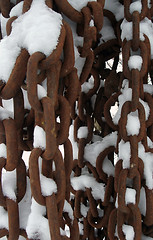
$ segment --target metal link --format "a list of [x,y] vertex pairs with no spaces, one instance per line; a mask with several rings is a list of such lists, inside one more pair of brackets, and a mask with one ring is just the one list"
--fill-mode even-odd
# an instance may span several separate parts
[[[60,0],[46,0],[42,2],[49,14],[55,13],[61,17],[60,31],[56,46],[49,56],[39,51],[30,54],[27,49],[22,49],[17,58],[7,81],[0,80],[0,212],[4,212],[8,218],[8,224],[0,225],[0,238],[5,236],[10,240],[18,240],[20,235],[29,240],[42,240],[48,230],[48,239],[57,240],[100,240],[104,239],[115,240],[127,240],[127,226],[134,235],[133,239],[140,240],[143,235],[153,238],[153,197],[152,184],[153,124],[153,94],[152,85],[153,79],[152,44],[149,32],[144,34],[141,24],[147,22],[152,26],[153,8],[153,1],[137,1],[128,0],[106,1],[102,0],[92,1],[82,1],[79,10],[79,1]],[[34,0],[24,0],[19,13],[19,5],[22,1],[0,0],[1,24],[0,38],[5,39],[11,38],[14,26],[26,16],[33,5]],[[9,179],[9,174],[15,174],[13,193],[16,199],[12,199],[10,193],[6,193],[5,177]],[[31,216],[37,220],[39,213],[44,221],[35,229],[31,228]],[[126,30],[127,23],[131,25],[131,38],[127,35],[123,40],[123,34]],[[29,163],[21,158],[24,151],[30,151]],[[139,56],[143,64],[135,65],[133,56]],[[133,131],[135,120],[139,131]],[[26,222],[23,227],[22,218],[25,213]],[[146,208],[141,208],[142,201],[146,201]],[[7,17],[6,32],[4,30],[4,21]],[[123,70],[118,68],[122,60]],[[58,189],[54,190],[50,183]],[[131,126],[130,132],[127,125]],[[47,193],[43,193],[44,187]],[[140,9],[137,9],[137,2]]]

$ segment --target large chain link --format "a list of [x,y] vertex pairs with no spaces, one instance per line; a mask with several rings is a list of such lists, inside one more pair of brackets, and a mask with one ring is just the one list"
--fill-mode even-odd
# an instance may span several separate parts
[[[64,0],[4,0],[0,0],[1,17],[0,50],[0,192],[0,238],[5,236],[10,240],[18,240],[22,237],[28,240],[51,240],[70,239],[74,240],[129,239],[153,239],[153,169],[152,155],[153,151],[153,89],[152,84],[153,80],[152,53],[153,45],[151,36],[152,30],[153,2],[145,0],[141,1],[101,0],[90,1]],[[38,10],[39,5],[52,17],[52,21],[61,22],[58,26],[59,33],[51,26],[52,37],[57,36],[57,44],[52,48],[53,40],[48,38],[45,43],[46,34],[37,35],[40,30],[38,21],[31,21],[30,25],[26,25],[27,35],[32,25],[34,33],[41,39],[33,39],[36,45],[32,48],[25,44],[29,36],[19,37],[25,30],[20,27],[17,36],[13,35],[16,27],[21,24],[24,19],[31,14],[34,7]],[[52,50],[46,54],[43,50],[46,42]],[[37,45],[37,40],[42,41],[41,48]],[[30,151],[30,157],[23,157]],[[47,24],[46,32],[51,30]],[[14,65],[9,59],[14,59]]]

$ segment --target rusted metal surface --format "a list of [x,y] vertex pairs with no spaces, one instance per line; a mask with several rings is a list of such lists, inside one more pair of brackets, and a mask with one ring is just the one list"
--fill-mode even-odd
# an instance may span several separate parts
[[[153,172],[149,180],[147,174],[147,166],[153,166],[145,158],[150,159],[153,153],[153,112],[152,67],[151,50],[153,44],[146,32],[141,36],[141,25],[143,21],[152,20],[153,14],[153,1],[116,1],[120,9],[124,9],[123,16],[117,17],[117,9],[111,11],[107,6],[107,0],[88,1],[80,11],[74,8],[68,0],[44,0],[46,8],[50,11],[62,13],[63,18],[60,33],[56,47],[49,56],[39,51],[30,54],[26,48],[21,49],[7,82],[0,81],[0,145],[5,151],[0,151],[0,212],[7,215],[7,225],[3,215],[0,227],[0,238],[5,236],[10,240],[17,240],[21,236],[28,240],[43,240],[39,227],[33,229],[32,235],[29,231],[31,215],[37,219],[37,212],[33,212],[33,203],[37,204],[37,208],[42,208],[40,215],[47,224],[49,231],[47,240],[69,240],[97,240],[106,239],[110,240],[127,239],[127,231],[131,231],[134,240],[139,240],[143,237],[153,237],[153,189],[148,182],[152,180]],[[0,7],[1,13],[4,18],[8,18],[6,26],[7,37],[11,36],[13,25],[19,16],[9,16],[12,8],[22,1],[0,0]],[[8,182],[4,178],[7,173],[15,175],[15,185],[12,199],[6,190]],[[23,0],[22,15],[27,14],[33,4],[33,0]],[[31,207],[25,224],[22,224],[22,212],[27,201]],[[6,100],[13,100],[13,117],[7,110],[4,114]],[[30,151],[29,163],[27,167],[22,158],[23,151]],[[138,131],[129,129],[128,125],[132,117],[138,126]],[[131,38],[125,37],[126,23],[131,24]],[[76,49],[82,63],[80,73],[76,61]],[[109,38],[105,39],[106,28],[111,28],[114,34]],[[112,108],[116,103],[118,120],[112,114]],[[44,191],[43,180],[50,186],[49,193]],[[27,94],[30,108],[25,108],[25,94]],[[40,145],[36,143],[39,137],[43,139],[45,144]],[[118,70],[121,53],[123,69]],[[137,4],[142,6],[132,11],[132,4]],[[140,64],[135,67],[135,56],[139,58]],[[80,42],[76,47],[74,39],[76,35]],[[43,94],[38,94],[42,88],[46,90]],[[41,129],[41,134],[36,134],[37,129]],[[75,24],[76,32],[74,33],[73,24]],[[145,206],[145,211],[142,207],[142,201]],[[28,200],[23,199],[28,195]],[[125,151],[122,149],[127,146]]]

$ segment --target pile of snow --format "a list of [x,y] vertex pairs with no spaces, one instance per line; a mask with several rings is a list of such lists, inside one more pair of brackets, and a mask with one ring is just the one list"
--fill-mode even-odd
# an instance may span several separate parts
[[27,224],[26,231],[29,239],[36,239],[47,240],[51,240],[50,235],[49,226],[47,218],[45,218],[46,212],[46,207],[44,206],[39,205],[36,201],[32,198],[31,212],[30,213]]
[[72,177],[71,180],[71,184],[74,190],[78,191],[79,190],[85,191],[87,187],[88,188],[91,188],[91,192],[95,200],[99,200],[104,201],[104,199],[105,187],[103,183],[98,183],[95,179],[94,177],[86,175],[82,175],[78,177]]
[[15,64],[16,60],[20,53],[22,48],[26,48],[30,55],[36,52],[42,52],[48,57],[56,47],[58,43],[58,40],[60,35],[62,23],[62,16],[51,9],[47,7],[44,0],[33,0],[30,10],[21,16],[22,3],[17,6],[14,11],[12,9],[11,16],[18,13],[19,17],[12,23],[12,30],[10,35],[3,38],[0,43],[0,79],[6,82],[8,79]]

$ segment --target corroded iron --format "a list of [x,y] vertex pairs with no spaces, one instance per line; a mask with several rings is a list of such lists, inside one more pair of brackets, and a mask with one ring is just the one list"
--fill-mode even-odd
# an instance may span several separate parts
[[[21,228],[21,212],[20,205],[28,190],[28,181],[30,181],[30,196],[39,206],[43,206],[46,212],[43,216],[48,223],[49,233],[48,239],[57,240],[99,240],[103,239],[114,240],[126,240],[125,226],[131,229],[134,233],[133,240],[140,240],[143,235],[153,237],[153,192],[146,180],[146,171],[143,157],[139,153],[140,147],[144,149],[145,154],[153,154],[153,91],[151,87],[153,79],[153,63],[151,59],[151,43],[146,33],[140,38],[140,25],[145,19],[152,20],[153,16],[153,1],[134,1],[130,0],[116,1],[125,10],[120,19],[117,14],[106,7],[107,0],[88,1],[80,11],[74,8],[69,0],[44,0],[46,9],[60,13],[63,18],[60,33],[56,47],[49,56],[39,51],[30,54],[27,49],[21,49],[7,82],[0,81],[0,147],[6,148],[6,152],[0,156],[0,208],[8,215],[8,222],[7,226],[0,228],[0,238],[5,236],[10,240],[18,240],[20,235],[29,240],[41,240],[38,228],[31,239],[26,228]],[[0,0],[0,9],[3,18],[8,18],[6,25],[6,37],[10,37],[12,32],[14,22],[18,19],[18,15],[10,17],[10,10],[22,1]],[[3,182],[4,172],[15,173],[16,183],[13,199],[9,198],[3,188],[7,188]],[[138,134],[129,132],[127,128],[129,116],[136,116],[140,126]],[[43,194],[42,178],[54,184],[58,188],[47,195]],[[44,134],[45,146],[38,146],[35,141],[35,131],[38,126]],[[5,108],[5,100],[13,100],[13,117],[7,110],[7,118],[2,112]],[[22,15],[27,14],[33,4],[33,0],[23,0]],[[132,56],[138,56],[142,61],[139,69],[133,65],[129,68],[129,62]],[[122,36],[126,30],[124,25],[125,21],[131,24],[131,39]],[[127,144],[130,150],[128,163],[126,163],[122,151],[123,144]],[[145,196],[146,213],[142,212],[139,204],[142,192]],[[22,156],[24,151],[30,151],[29,163],[26,169]],[[77,68],[75,53],[76,49],[82,64],[80,73]],[[112,115],[112,108],[116,105],[119,112],[118,122]],[[135,201],[127,199],[127,191],[134,191]],[[106,28],[111,28],[113,32],[112,36],[105,40]],[[28,98],[30,109],[25,107],[23,89]],[[142,7],[138,10],[131,11],[131,5],[137,3]],[[79,38],[79,44],[75,45],[73,24],[76,29],[75,35]],[[121,53],[123,69],[118,70]],[[39,95],[39,90],[46,85],[46,91]],[[95,154],[91,162],[88,152]],[[77,179],[78,183],[77,188],[72,181]],[[129,89],[128,95],[124,96],[125,89]],[[73,130],[73,143],[70,134],[70,130]],[[84,134],[79,134],[82,129],[86,130]],[[2,34],[1,30],[0,37],[3,40]],[[108,20],[109,26],[105,25]]]

